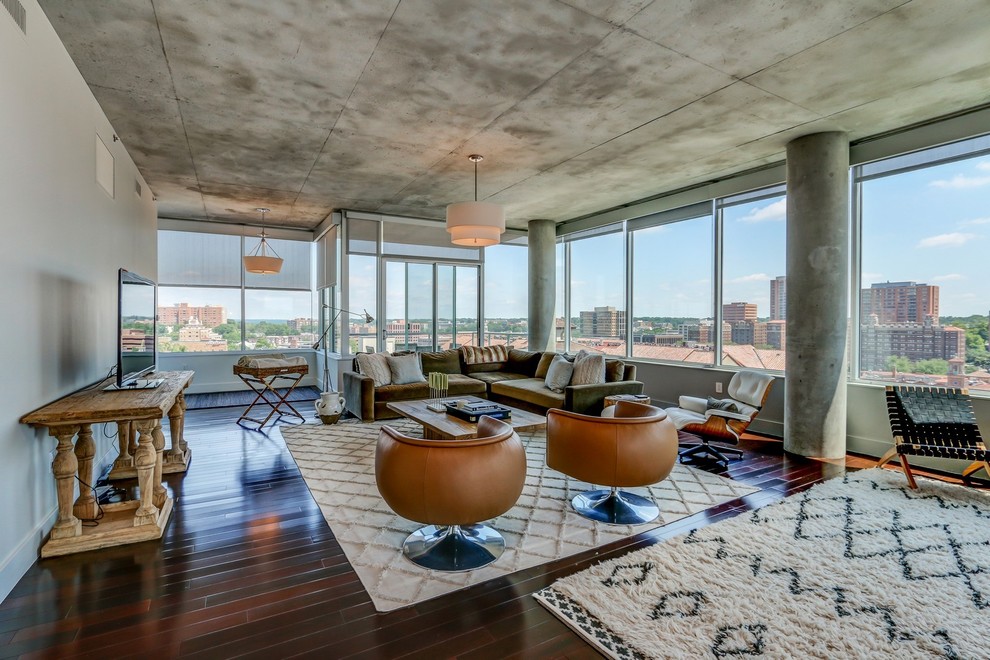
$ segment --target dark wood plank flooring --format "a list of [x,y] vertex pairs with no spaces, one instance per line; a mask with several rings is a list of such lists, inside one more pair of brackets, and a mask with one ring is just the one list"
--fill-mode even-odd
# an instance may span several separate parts
[[520,572],[388,614],[377,613],[311,496],[276,428],[260,434],[234,425],[239,409],[188,411],[186,431],[194,456],[188,473],[166,477],[177,504],[163,540],[38,561],[0,606],[0,657],[255,657],[267,660],[305,654],[329,658],[465,657],[476,658],[591,658],[600,656],[529,595],[558,579],[597,562],[730,517],[774,501],[852,468],[870,466],[871,460],[851,458],[833,464],[784,455],[780,442],[748,435],[742,446],[746,456],[725,469],[709,464],[700,466],[763,489],[756,493],[612,545]]

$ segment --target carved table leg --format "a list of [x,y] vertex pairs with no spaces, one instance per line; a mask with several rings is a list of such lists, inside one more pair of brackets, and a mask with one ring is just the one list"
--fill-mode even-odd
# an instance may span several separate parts
[[154,444],[153,432],[158,420],[141,420],[136,423],[139,435],[137,448],[134,459],[137,472],[140,496],[140,505],[135,513],[134,526],[156,524],[159,511],[154,502],[154,476],[157,456]]
[[171,441],[171,447],[165,458],[165,465],[170,467],[169,472],[185,471],[188,466],[189,452],[184,436],[184,418],[186,406],[183,394],[181,391],[168,413]]
[[167,491],[162,482],[162,473],[164,454],[164,448],[165,440],[161,424],[161,419],[155,421],[153,433],[153,445],[156,452],[156,461],[154,466],[153,479],[153,489],[154,495],[153,500],[156,507],[161,508],[164,504],[167,498]]
[[51,539],[60,539],[76,537],[81,535],[81,522],[73,513],[73,501],[75,477],[78,469],[78,462],[73,449],[72,439],[79,430],[79,426],[61,426],[49,428],[49,433],[57,439],[58,443],[56,456],[53,462],[53,471],[56,481],[58,508],[58,518],[51,532]]
[[92,520],[98,516],[98,503],[91,487],[93,483],[93,458],[95,454],[95,445],[93,440],[91,426],[83,423],[80,428],[74,451],[78,465],[78,474],[80,482],[79,489],[79,495],[73,508],[74,515],[79,518]]
[[128,421],[117,422],[119,454],[117,459],[114,461],[113,470],[122,470],[131,469],[134,467],[132,451],[134,427],[132,423]]

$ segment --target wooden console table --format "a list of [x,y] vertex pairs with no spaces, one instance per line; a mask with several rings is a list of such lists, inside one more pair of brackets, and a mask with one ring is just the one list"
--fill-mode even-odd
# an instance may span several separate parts
[[[161,425],[163,416],[168,414],[172,436],[171,454],[181,455],[185,463],[190,456],[182,432],[185,410],[183,391],[191,383],[194,373],[190,371],[156,373],[153,377],[165,379],[156,389],[103,391],[103,383],[67,396],[22,417],[20,422],[45,428],[58,442],[53,468],[58,498],[58,517],[49,538],[41,548],[41,557],[47,557],[160,538],[171,514],[173,502],[162,483],[161,476],[166,463],[163,456],[165,440]],[[81,486],[74,502],[76,474],[86,484],[93,484],[93,461],[95,450],[91,424],[117,422],[120,433],[121,459],[129,459],[138,480],[140,499],[101,506],[104,514],[96,527],[83,526],[81,519],[96,519],[100,508],[92,491]],[[138,435],[132,457],[129,445],[133,428]]]

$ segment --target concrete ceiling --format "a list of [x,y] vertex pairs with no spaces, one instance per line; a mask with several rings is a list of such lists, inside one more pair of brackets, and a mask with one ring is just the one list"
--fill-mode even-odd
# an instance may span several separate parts
[[853,140],[987,103],[990,95],[990,3],[985,0],[502,0],[279,0],[136,0],[105,2],[39,1],[157,198],[160,217],[257,224],[256,206],[271,206],[270,224],[310,229],[339,208],[443,219],[446,204],[473,197],[471,152],[486,155],[479,167],[479,197],[506,205],[508,226],[521,227],[536,217],[563,221],[782,159],[786,143],[800,134],[843,129]]

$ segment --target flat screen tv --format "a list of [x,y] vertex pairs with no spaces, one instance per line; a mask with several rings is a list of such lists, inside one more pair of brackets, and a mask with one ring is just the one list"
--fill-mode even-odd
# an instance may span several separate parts
[[119,272],[118,295],[118,319],[116,389],[126,389],[155,387],[157,383],[140,377],[156,370],[157,289],[153,281],[121,268]]

